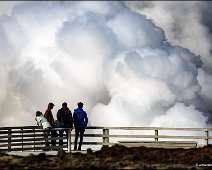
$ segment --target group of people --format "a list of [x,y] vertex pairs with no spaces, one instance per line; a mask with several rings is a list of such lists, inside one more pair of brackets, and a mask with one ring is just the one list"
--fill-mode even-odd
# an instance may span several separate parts
[[[36,112],[36,117],[37,125],[42,127],[43,129],[62,128],[69,128],[73,129],[73,125],[75,129],[75,132],[74,150],[77,150],[77,144],[78,138],[80,135],[80,140],[78,148],[78,150],[81,150],[82,143],[83,141],[83,137],[85,130],[86,127],[88,123],[88,118],[86,113],[83,109],[83,103],[81,102],[78,103],[78,108],[74,109],[73,116],[71,110],[67,107],[67,103],[65,102],[64,102],[61,109],[59,109],[56,116],[57,116],[57,120],[54,120],[52,112],[53,107],[56,106],[52,103],[49,103],[48,106],[47,110],[45,111],[44,115],[39,111]],[[48,140],[48,135],[49,135],[48,131],[44,133],[44,136],[46,144],[47,145],[49,145]],[[58,135],[57,131],[52,130],[51,133],[51,138],[58,137]],[[56,140],[52,138],[51,143],[52,146],[56,146]],[[64,130],[60,130],[59,133],[59,137],[63,137]],[[59,146],[63,145],[63,139],[59,138]],[[67,136],[68,131],[69,130],[65,130]]]

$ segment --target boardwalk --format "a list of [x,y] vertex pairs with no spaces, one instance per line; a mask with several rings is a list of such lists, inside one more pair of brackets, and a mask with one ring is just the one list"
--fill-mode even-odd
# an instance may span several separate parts
[[[93,150],[97,150],[104,146],[111,146],[115,144],[121,144],[129,147],[136,146],[158,147],[179,148],[186,148],[203,146],[209,144],[209,140],[212,139],[210,132],[212,128],[173,128],[151,127],[87,127],[85,132],[83,146],[83,150],[90,148]],[[0,127],[0,152],[23,151],[34,151],[53,150],[57,150],[61,148],[70,152],[72,151],[74,139],[74,130],[58,128],[59,129],[52,129],[51,131],[69,130],[68,136],[64,133],[64,138],[56,137],[52,138],[49,134],[48,139],[50,142],[52,139],[56,140],[63,139],[65,145],[61,146],[57,145],[53,147],[44,147],[45,143],[44,134],[45,130],[42,129],[37,126],[27,126],[23,127]]]

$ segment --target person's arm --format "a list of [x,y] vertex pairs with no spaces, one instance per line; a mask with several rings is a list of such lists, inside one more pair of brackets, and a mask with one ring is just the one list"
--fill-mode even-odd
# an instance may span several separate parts
[[76,121],[75,116],[76,118],[76,112],[74,111],[72,119],[74,127],[76,122],[74,121]]
[[72,129],[73,127],[73,119],[71,110],[69,110],[70,123],[71,127]]
[[84,111],[85,115],[85,125],[86,127],[88,123],[88,119],[86,111],[85,113]]
[[48,114],[48,110],[46,110],[44,114],[45,119],[46,118]]
[[42,126],[41,118],[39,117],[34,118],[36,119],[37,123],[38,126]]
[[61,121],[61,117],[60,110],[58,110],[57,115],[57,121],[58,119],[60,123]]
[[51,119],[50,117],[51,122],[50,123],[53,129],[55,124],[55,123],[52,113],[51,114]]
[[37,119],[36,117],[35,119],[38,126],[39,126]]

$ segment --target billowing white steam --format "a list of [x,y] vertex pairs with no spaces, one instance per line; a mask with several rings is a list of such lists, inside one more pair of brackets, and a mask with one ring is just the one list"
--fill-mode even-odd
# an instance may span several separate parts
[[35,125],[34,116],[36,110],[45,111],[48,103],[52,102],[57,106],[53,109],[54,117],[62,102],[66,101],[71,110],[75,108],[78,101],[82,101],[88,114],[90,125],[111,126],[158,126],[181,127],[207,127],[207,122],[205,98],[210,87],[204,84],[212,78],[201,68],[202,64],[201,58],[181,46],[172,46],[166,39],[163,31],[144,16],[131,10],[122,2],[97,2],[88,1],[76,2],[29,2],[14,6],[10,16],[0,16],[0,126],[29,125]]
[[157,25],[161,27],[165,30],[165,34],[171,43],[175,44],[180,45],[189,49],[197,55],[201,55],[201,58],[203,62],[203,67],[212,73],[212,45],[211,47],[212,39],[212,25],[211,18],[212,14],[211,10],[212,4],[211,2],[201,1],[190,2],[186,1],[174,1],[176,2],[170,1],[171,2],[163,1],[139,1],[135,2],[131,1],[126,1],[126,3],[129,7],[138,12],[146,15],[154,21]]

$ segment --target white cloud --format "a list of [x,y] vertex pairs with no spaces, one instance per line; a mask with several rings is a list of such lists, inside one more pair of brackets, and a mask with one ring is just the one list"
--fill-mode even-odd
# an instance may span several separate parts
[[[30,2],[16,5],[9,16],[0,16],[0,42],[1,46],[0,59],[1,72],[0,77],[1,84],[0,111],[1,121],[1,126],[20,125],[35,125],[34,115],[37,110],[44,111],[50,101],[56,105],[53,111],[54,116],[65,100],[72,111],[75,107],[78,101],[84,102],[85,109],[88,113],[90,125],[150,126],[158,117],[161,122],[170,120],[178,110],[182,112],[180,120],[186,119],[194,112],[191,126],[197,125],[206,126],[206,119],[203,115],[201,89],[202,85],[198,78],[198,70],[202,65],[200,57],[179,46],[172,46],[165,38],[164,31],[142,15],[129,10],[122,2],[76,2]],[[178,106],[179,101],[184,106]]]

